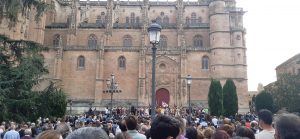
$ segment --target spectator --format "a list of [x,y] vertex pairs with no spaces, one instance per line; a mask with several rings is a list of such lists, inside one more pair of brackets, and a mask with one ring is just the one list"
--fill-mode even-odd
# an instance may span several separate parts
[[206,139],[211,139],[212,135],[213,135],[214,131],[212,128],[209,127],[207,128],[203,131],[204,137]]
[[16,126],[15,125],[14,123],[11,123],[10,130],[5,133],[3,139],[20,139],[20,137],[19,132],[15,131]]
[[250,139],[255,139],[255,136],[251,129],[248,128],[244,126],[240,126],[242,127],[238,127],[236,132],[236,136],[244,137],[248,137]]
[[142,134],[138,133],[137,128],[137,120],[135,116],[131,115],[127,116],[125,119],[125,123],[128,131],[127,132],[132,138],[133,139],[146,139],[146,136]]
[[44,131],[37,136],[36,139],[63,139],[61,135],[58,131],[52,130],[48,130]]
[[226,124],[225,124],[223,125],[219,128],[217,129],[222,130],[223,130],[227,132],[227,133],[231,138],[233,135],[234,129],[235,128],[230,125]]
[[125,121],[123,121],[119,123],[119,127],[121,131],[121,133],[118,133],[115,137],[115,139],[132,139],[130,135],[127,133],[127,129],[125,123]]
[[151,124],[150,132],[151,138],[152,139],[167,139],[171,138],[176,139],[178,137],[180,130],[179,123],[180,122],[175,119],[171,117],[163,115],[155,117],[155,118]]
[[227,131],[222,130],[218,130],[213,134],[212,139],[230,139],[230,136],[225,132]]
[[258,139],[274,139],[275,130],[272,126],[272,122],[273,120],[271,111],[270,111],[266,109],[261,109],[263,110],[260,110],[258,114],[259,122],[259,126],[264,130],[257,134],[256,134],[255,138]]
[[100,128],[96,127],[82,127],[84,128],[80,128],[69,134],[66,139],[109,139],[108,135],[105,132],[105,131]]
[[196,129],[193,127],[188,127],[186,130],[185,138],[186,137],[188,139],[197,139],[198,134]]
[[56,128],[55,130],[59,132],[62,136],[64,138],[65,138],[69,135],[68,134],[72,132],[72,130],[70,126],[68,125],[66,124],[68,123],[63,122],[59,123],[59,124]]
[[186,123],[184,118],[178,117],[176,117],[176,118],[178,122],[180,131],[179,134],[179,139],[186,139],[184,136],[186,127]]
[[28,128],[24,130],[24,136],[20,138],[23,139],[32,139],[31,135],[32,133],[30,128]]
[[276,122],[275,126],[276,130],[275,137],[277,139],[299,139],[300,135],[300,117],[293,114],[285,114],[280,117],[279,118]]

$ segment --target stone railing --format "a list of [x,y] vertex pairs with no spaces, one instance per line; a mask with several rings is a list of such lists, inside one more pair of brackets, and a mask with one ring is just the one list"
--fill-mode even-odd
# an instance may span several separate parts
[[63,50],[98,50],[102,47],[101,46],[91,47],[89,47],[85,45],[66,45],[68,46],[63,46]]
[[105,28],[105,23],[85,23],[83,22],[79,24],[79,28]]
[[68,28],[68,23],[51,23],[50,25],[46,25],[45,28]]
[[225,9],[227,9],[227,11],[232,12],[244,12],[243,9],[244,8],[233,7],[229,7]]
[[246,32],[246,29],[243,27],[233,26],[229,28],[231,29],[230,30],[234,32],[235,31],[239,31]]
[[188,23],[184,24],[185,26],[183,27],[188,28],[209,28],[209,23]]

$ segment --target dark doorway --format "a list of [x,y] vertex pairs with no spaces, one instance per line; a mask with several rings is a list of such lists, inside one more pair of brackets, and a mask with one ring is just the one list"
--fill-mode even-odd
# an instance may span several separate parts
[[158,107],[163,107],[163,103],[166,104],[170,105],[169,104],[170,98],[169,92],[168,90],[164,88],[161,88],[157,90],[156,93],[156,102]]

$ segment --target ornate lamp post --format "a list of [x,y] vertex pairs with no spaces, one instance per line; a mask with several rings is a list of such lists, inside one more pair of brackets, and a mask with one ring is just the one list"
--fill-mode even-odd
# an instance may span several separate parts
[[190,88],[192,83],[192,79],[191,75],[187,75],[186,80],[187,80],[188,92],[188,98],[189,96],[188,100],[189,114],[193,114],[190,112],[192,112],[191,105],[191,101],[190,103],[191,99]]
[[121,93],[121,90],[118,90],[118,83],[116,82],[114,74],[111,74],[111,78],[106,80],[107,90],[103,91],[105,93],[110,93],[111,95],[110,110],[110,116],[112,116],[113,102],[112,103],[113,98],[113,94],[116,93]]
[[158,24],[157,24],[155,20],[153,20],[148,29],[148,31],[150,39],[150,43],[152,44],[152,92],[151,105],[152,103],[151,110],[151,119],[154,119],[155,115],[156,107],[156,96],[155,92],[156,84],[156,79],[155,77],[156,73],[155,71],[156,67],[155,62],[156,64],[156,53],[157,47],[156,47],[159,43],[160,38],[160,34],[162,27]]

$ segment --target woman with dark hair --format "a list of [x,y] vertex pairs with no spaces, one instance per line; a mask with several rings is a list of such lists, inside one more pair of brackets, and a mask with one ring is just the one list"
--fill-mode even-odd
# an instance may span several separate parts
[[236,136],[244,137],[248,137],[250,139],[255,139],[255,136],[252,130],[248,128],[244,127],[246,126],[241,126],[239,127],[238,127],[236,132]]
[[121,131],[121,133],[118,133],[115,137],[115,139],[132,139],[130,135],[127,133],[127,130],[124,119],[123,121],[118,124]]

